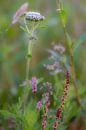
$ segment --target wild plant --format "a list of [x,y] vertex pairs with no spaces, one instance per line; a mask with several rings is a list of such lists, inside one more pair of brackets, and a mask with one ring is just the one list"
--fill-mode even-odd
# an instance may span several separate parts
[[[63,29],[65,39],[64,44],[63,46],[60,42],[60,44],[57,44],[53,43],[53,49],[47,49],[50,54],[50,55],[48,59],[50,64],[46,64],[42,65],[48,70],[49,76],[51,76],[53,82],[52,83],[48,81],[44,81],[44,78],[39,78],[36,76],[30,76],[30,65],[32,58],[33,53],[33,49],[35,46],[37,38],[37,33],[39,28],[41,28],[42,23],[46,18],[43,16],[38,12],[32,12],[28,11],[28,5],[27,3],[23,4],[15,14],[12,21],[12,25],[18,22],[20,22],[20,27],[24,32],[27,36],[27,39],[28,43],[26,44],[27,48],[26,59],[26,74],[24,82],[19,86],[22,87],[22,91],[19,97],[18,96],[18,101],[10,107],[9,106],[9,110],[0,110],[0,113],[6,118],[11,118],[11,121],[13,121],[14,125],[12,125],[12,129],[19,130],[40,130],[38,129],[47,130],[65,130],[67,127],[71,119],[78,115],[80,111],[84,110],[79,94],[75,69],[74,58],[74,51],[75,47],[73,42],[67,30],[66,25],[67,22],[66,13],[64,9],[63,5],[59,0],[58,3],[58,7],[57,12],[60,19],[61,25]],[[74,109],[75,109],[75,113],[70,112]],[[73,93],[74,91],[75,95]]]

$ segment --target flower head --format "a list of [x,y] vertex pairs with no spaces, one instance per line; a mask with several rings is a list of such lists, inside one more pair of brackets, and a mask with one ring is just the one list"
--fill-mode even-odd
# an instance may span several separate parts
[[57,123],[55,121],[53,125],[54,130],[57,130]]
[[37,92],[37,84],[38,82],[36,77],[34,77],[36,76],[32,77],[31,82],[32,88],[32,92],[35,93]]
[[36,106],[36,107],[39,111],[42,105],[42,102],[40,101],[39,100]]
[[26,20],[38,22],[36,21],[42,21],[46,18],[39,13],[37,12],[27,12],[28,10],[28,3],[23,3],[25,4],[21,5],[19,9],[18,9],[14,15],[12,20],[12,24],[14,24],[18,22],[21,16],[24,16]]
[[54,44],[53,48],[56,52],[57,51],[62,54],[65,52],[65,47],[60,44],[56,45],[53,43]]
[[44,129],[46,129],[46,125],[47,123],[46,119],[44,119],[42,125]]
[[46,103],[49,99],[49,93],[47,92],[42,95],[44,98]]
[[44,87],[46,87],[47,90],[50,94],[51,96],[53,93],[53,91],[52,84],[48,82],[44,82],[46,83],[43,83]]
[[27,12],[25,15],[25,19],[31,21],[36,21],[34,22],[41,21],[42,21],[46,18],[39,13],[37,12]]
[[62,72],[62,70],[59,62],[57,61],[56,61],[52,64],[44,64],[44,67],[48,70],[49,70],[51,75],[55,75],[61,72]]
[[22,5],[21,6],[16,12],[13,17],[12,22],[12,24],[14,24],[18,22],[20,17],[26,12],[27,12],[28,8],[28,3],[25,3]]

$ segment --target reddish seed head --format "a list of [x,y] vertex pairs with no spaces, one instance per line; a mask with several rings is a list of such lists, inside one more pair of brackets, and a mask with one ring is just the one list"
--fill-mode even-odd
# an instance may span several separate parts
[[53,126],[54,130],[58,129],[56,128],[58,127],[56,122],[54,122]]
[[70,77],[69,76],[69,72],[67,71],[66,71],[66,76]]
[[62,102],[64,102],[64,100],[66,99],[62,98]]
[[60,124],[60,121],[58,121],[58,124]]
[[[64,94],[65,94],[66,90],[64,90]],[[66,95],[64,95],[64,96],[65,96]]]
[[64,99],[64,94],[63,97]]
[[58,111],[56,112],[61,113],[61,108],[58,108]]
[[62,103],[61,107],[63,110],[64,105]]
[[62,115],[60,113],[60,119],[62,119]]
[[66,84],[65,88],[68,88],[69,86],[70,85]]
[[66,77],[67,79],[66,78],[66,83],[69,83],[69,79],[68,78],[70,77]]
[[56,115],[56,119],[58,119],[60,116],[62,110],[60,109],[62,108],[58,108]]
[[49,107],[50,105],[50,100],[48,99],[47,103],[46,101],[46,106]]
[[[64,107],[64,104],[65,104],[65,99],[66,99],[68,93],[68,87],[69,87],[69,74],[68,71],[66,72],[66,85],[65,85],[64,94],[63,93],[62,100],[61,101],[63,102],[61,103],[61,107],[59,107],[56,114],[56,119],[59,119],[58,124],[56,124],[56,125],[59,125],[60,124],[60,120],[62,119],[62,114],[61,113]],[[54,124],[54,130],[58,129],[55,127],[55,124]],[[56,123],[56,122],[55,122]]]
[[48,111],[48,107],[45,107],[45,112],[47,115]]
[[68,88],[66,88],[66,91],[68,91]]
[[67,92],[65,92],[64,95],[67,96]]
[[62,102],[63,107],[64,106],[64,102]]

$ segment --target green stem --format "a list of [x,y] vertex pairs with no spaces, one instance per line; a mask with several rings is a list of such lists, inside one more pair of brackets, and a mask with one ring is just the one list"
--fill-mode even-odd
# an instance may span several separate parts
[[[22,106],[22,110],[23,114],[24,114],[26,106],[28,95],[29,90],[29,86],[30,74],[29,76],[30,72],[30,63],[32,55],[32,43],[33,45],[32,40],[33,39],[29,39],[29,42],[27,46],[27,50],[26,61],[26,88],[25,86],[24,91],[22,97],[22,104],[21,104]],[[26,21],[24,18],[25,27],[29,36],[29,38],[31,38],[33,35],[33,31],[35,30],[32,31],[31,29],[29,32],[29,29],[27,25]],[[21,130],[25,129],[24,128],[23,124],[21,122]]]
[[64,26],[63,30],[64,29],[65,38],[68,50],[68,51],[70,58],[70,67],[72,79],[75,92],[76,97],[76,101],[78,105],[78,107],[79,105],[82,110],[83,108],[81,104],[80,97],[79,95],[77,82],[75,68],[74,61],[73,52],[72,48],[69,47],[69,40],[68,40],[66,28]]
[[68,33],[65,26],[64,27],[62,20],[63,22],[62,17],[60,17],[63,28],[65,37],[65,42],[66,40],[65,45],[66,49],[70,58],[70,63],[71,67],[70,65],[72,79],[75,92],[76,96],[76,100],[79,107],[80,106],[82,108],[83,108],[81,104],[80,98],[78,90],[78,89],[77,85],[78,87],[77,82],[75,70],[74,60],[73,55],[73,51],[69,44],[69,40],[67,36]]
[[27,49],[28,47],[26,58],[27,56],[26,67],[26,88],[24,90],[24,110],[26,105],[26,104],[28,96],[28,91],[29,87],[28,89],[30,77],[29,73],[30,75],[30,65],[32,54],[32,40],[30,40],[28,44],[28,45]]
[[[27,46],[27,50],[26,61],[26,87],[24,89],[23,96],[22,94],[21,101],[23,103],[21,103],[23,115],[25,112],[25,110],[28,97],[29,89],[29,87],[30,83],[29,85],[30,75],[30,65],[32,54],[33,43],[32,43],[34,39],[35,39],[33,35],[38,26],[38,24],[36,25],[33,23],[30,29],[29,26],[28,28],[27,22],[24,18],[25,29],[29,37],[29,42]],[[21,130],[25,129],[24,128],[23,124],[21,122]]]
[[30,65],[31,58],[32,50],[32,45],[31,47],[32,42],[30,41],[28,44],[28,48],[27,57],[26,70],[26,81],[28,84],[28,79],[30,79],[29,75]]

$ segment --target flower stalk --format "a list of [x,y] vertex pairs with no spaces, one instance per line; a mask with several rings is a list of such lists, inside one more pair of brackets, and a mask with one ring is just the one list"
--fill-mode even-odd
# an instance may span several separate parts
[[69,87],[69,72],[67,70],[66,75],[66,84],[64,90],[64,92],[62,98],[60,107],[57,109],[56,118],[56,120],[53,125],[53,129],[56,130],[57,130],[58,126],[59,125],[62,118],[62,112],[64,108],[65,102],[67,98]]
[[59,6],[60,12],[59,10],[60,18],[62,25],[65,37],[65,44],[66,50],[70,58],[70,67],[71,75],[72,79],[75,92],[76,97],[76,101],[78,105],[78,107],[79,105],[82,110],[83,108],[81,104],[80,97],[79,95],[77,82],[75,70],[74,60],[73,55],[73,51],[72,47],[71,47],[73,43],[66,29],[66,22],[64,25],[64,16],[62,15],[61,14],[62,11],[64,11],[62,6],[62,2],[61,4],[60,0],[58,0]]
[[[28,12],[24,14],[24,26],[26,27],[20,27],[28,34],[29,40],[29,42],[27,46],[26,62],[26,88],[25,86],[24,91],[22,97],[22,103],[21,107],[22,105],[22,111],[24,115],[25,111],[25,110],[27,102],[29,90],[29,86],[32,85],[32,92],[34,92],[34,94],[37,90],[37,81],[36,77],[33,77],[32,80],[31,84],[32,83],[31,85],[29,81],[30,81],[30,64],[32,56],[32,52],[33,46],[34,45],[33,41],[37,39],[35,38],[34,34],[39,25],[39,21],[44,20],[44,15],[43,17],[40,13],[34,12]],[[23,127],[21,124],[21,130],[23,129]],[[29,21],[29,23],[30,21],[29,26],[27,22]]]
[[44,93],[44,96],[46,101],[44,111],[44,118],[42,124],[42,130],[45,130],[47,126],[47,122],[48,114],[50,103],[49,93]]

